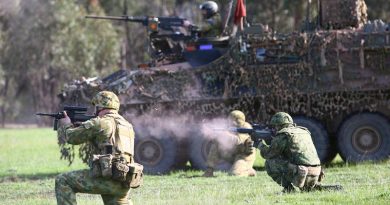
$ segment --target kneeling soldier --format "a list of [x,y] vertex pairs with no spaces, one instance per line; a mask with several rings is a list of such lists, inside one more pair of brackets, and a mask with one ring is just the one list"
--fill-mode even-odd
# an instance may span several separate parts
[[283,192],[290,192],[295,190],[294,186],[302,190],[309,191],[320,187],[319,183],[321,172],[320,160],[318,156],[309,131],[304,127],[297,126],[293,123],[293,119],[289,114],[282,112],[278,112],[271,118],[270,125],[275,129],[276,133],[270,145],[262,143],[258,144],[262,158],[266,159],[265,166],[267,173],[275,182],[284,187]]
[[[227,150],[223,150],[218,140],[214,140],[210,148],[207,158],[207,168],[203,176],[208,177],[212,177],[215,168],[218,162],[222,159],[233,164],[229,172],[233,175],[240,176],[255,176],[256,172],[253,168],[256,156],[256,152],[253,146],[253,142],[248,134],[236,133],[229,133],[232,138],[227,139],[227,136],[222,136],[223,140],[228,141],[231,139],[230,145],[231,143],[233,147]],[[244,113],[238,110],[235,110],[230,113],[229,117],[229,121],[232,126],[236,128],[253,128],[250,124],[245,121],[245,117]]]
[[[107,91],[101,91],[93,98],[92,103],[95,107],[97,117],[82,123],[76,127],[72,124],[68,116],[60,120],[60,126],[58,130],[58,136],[67,141],[67,143],[76,145],[84,143],[89,143],[93,150],[90,157],[89,170],[72,171],[58,175],[55,181],[55,191],[57,200],[57,204],[66,205],[72,205],[76,204],[76,193],[81,193],[100,194],[103,200],[104,204],[131,204],[128,195],[130,189],[139,186],[142,180],[142,165],[134,164],[134,131],[132,125],[120,115],[118,113],[120,103],[118,98],[114,93]],[[134,173],[138,173],[137,178],[134,178]]]

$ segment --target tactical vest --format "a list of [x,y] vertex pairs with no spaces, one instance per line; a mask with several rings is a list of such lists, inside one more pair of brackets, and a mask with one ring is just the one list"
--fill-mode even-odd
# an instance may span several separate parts
[[320,161],[315,147],[312,140],[311,135],[308,129],[304,127],[296,126],[291,126],[282,129],[276,134],[285,134],[288,138],[288,144],[286,148],[283,153],[288,160],[290,162],[297,165],[303,165],[307,166],[320,165]]
[[134,131],[132,125],[126,120],[118,114],[111,113],[104,116],[112,119],[112,125],[113,129],[110,138],[106,141],[102,143],[99,147],[104,147],[108,145],[112,147],[111,152],[106,150],[100,149],[104,152],[100,154],[108,154],[112,153],[113,157],[124,157],[128,163],[133,162],[134,150]]

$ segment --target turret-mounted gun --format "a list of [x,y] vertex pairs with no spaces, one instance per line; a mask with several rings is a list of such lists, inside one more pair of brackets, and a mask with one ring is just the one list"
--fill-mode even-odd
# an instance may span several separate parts
[[[181,43],[189,41],[194,41],[198,38],[199,30],[197,26],[189,24],[189,22],[185,18],[173,17],[164,17],[142,16],[99,16],[87,15],[86,18],[98,19],[115,20],[122,21],[139,23],[146,27],[149,37],[149,42],[151,50],[151,56],[157,61],[168,60],[172,63],[177,62],[183,60],[182,52],[183,50]],[[180,32],[180,28],[184,28],[188,31],[187,34]]]

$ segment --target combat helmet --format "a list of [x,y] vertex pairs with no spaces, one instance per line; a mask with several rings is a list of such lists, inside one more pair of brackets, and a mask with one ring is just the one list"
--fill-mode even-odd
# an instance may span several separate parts
[[218,10],[218,4],[216,2],[212,1],[207,1],[203,3],[199,6],[200,10],[202,10],[206,11],[206,16],[204,16],[208,19],[212,17],[216,14],[217,14]]
[[289,124],[293,124],[293,120],[291,116],[287,113],[283,112],[278,112],[271,118],[270,125],[273,126],[281,126]]
[[245,115],[242,111],[238,110],[234,110],[230,112],[229,116],[233,122],[234,122],[238,125],[243,124],[241,123],[245,122]]
[[102,91],[98,93],[97,93],[95,97],[92,99],[91,103],[95,106],[101,108],[105,108],[110,109],[119,110],[120,104],[119,99],[116,94],[110,91]]

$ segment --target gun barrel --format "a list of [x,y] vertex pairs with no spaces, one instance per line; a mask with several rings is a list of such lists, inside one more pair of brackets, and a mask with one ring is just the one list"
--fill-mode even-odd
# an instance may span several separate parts
[[114,20],[125,20],[127,19],[123,17],[109,16],[98,16],[90,15],[86,15],[85,18],[97,19],[101,19]]
[[56,113],[36,113],[36,115],[42,116],[46,116],[55,117],[59,114]]
[[97,19],[114,20],[126,21],[142,23],[145,24],[147,20],[147,17],[137,16],[102,16],[86,15],[85,18]]
[[235,131],[239,133],[241,133],[250,134],[254,132],[256,130],[249,128],[236,128]]

